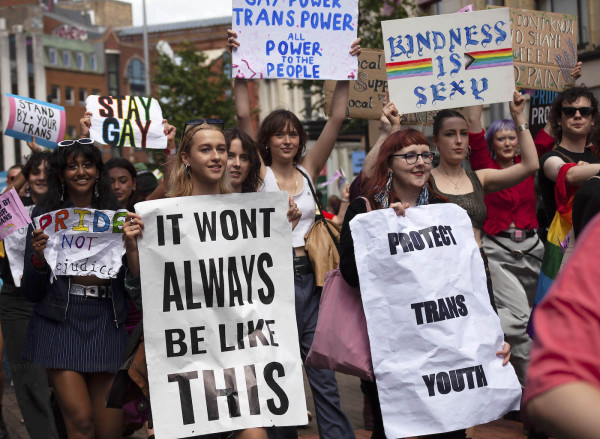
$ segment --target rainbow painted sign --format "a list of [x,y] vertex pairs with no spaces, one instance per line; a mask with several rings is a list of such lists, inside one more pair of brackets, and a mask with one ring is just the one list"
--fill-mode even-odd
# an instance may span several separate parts
[[6,95],[9,103],[9,120],[5,131],[5,135],[17,138],[26,141],[31,141],[34,136],[37,144],[47,148],[56,148],[58,143],[63,140],[66,126],[66,119],[64,107],[26,97],[19,96],[7,93]]
[[10,190],[0,195],[0,240],[1,240],[31,223],[31,219],[28,212],[13,187]]
[[382,22],[386,68],[390,97],[402,114],[510,101],[515,88],[511,34],[509,13],[507,8],[491,10],[402,19]]

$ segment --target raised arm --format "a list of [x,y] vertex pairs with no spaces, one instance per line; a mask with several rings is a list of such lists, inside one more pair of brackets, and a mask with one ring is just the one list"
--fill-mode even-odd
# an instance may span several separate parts
[[[245,132],[254,139],[257,137],[253,127],[251,117],[250,99],[247,79],[235,78],[234,83],[233,91],[235,107],[236,111],[237,127]],[[227,43],[228,50],[232,53],[241,45],[237,40],[237,33],[229,28],[226,32],[228,36]]]
[[[337,81],[336,87],[333,94],[329,118],[321,134],[315,144],[307,153],[303,159],[302,164],[314,181],[325,164],[333,149],[343,122],[346,116],[349,94],[349,81]],[[350,50],[351,56],[356,56],[360,53],[359,38],[352,43]]]
[[511,115],[517,129],[522,161],[519,163],[504,169],[483,169],[476,172],[486,193],[502,190],[513,186],[519,183],[539,169],[539,163],[535,146],[526,122],[526,118],[523,113],[525,99],[521,93],[514,91],[513,100],[510,104]]
[[485,132],[483,129],[481,119],[482,119],[483,107],[482,105],[474,105],[476,106],[467,107],[467,120],[469,127],[469,145],[471,149],[471,153],[469,155],[469,159],[472,169],[476,170],[496,167],[488,149],[485,137]]
[[388,102],[383,108],[382,114],[380,118],[380,133],[379,137],[364,159],[362,171],[365,178],[370,177],[374,167],[382,144],[392,132],[398,131],[401,127],[401,117],[396,108],[393,102]]

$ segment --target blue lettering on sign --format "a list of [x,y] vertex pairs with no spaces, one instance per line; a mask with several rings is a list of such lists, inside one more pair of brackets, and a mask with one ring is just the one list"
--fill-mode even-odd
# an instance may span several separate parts
[[430,33],[428,30],[425,35],[427,36],[425,38],[422,33],[417,34],[417,40],[418,52],[419,56],[423,56],[423,47],[424,45],[427,49],[431,49]]
[[427,103],[427,97],[422,93],[425,91],[425,87],[418,86],[414,89],[414,93],[419,99],[419,100],[416,104],[417,108],[419,108]]
[[501,43],[506,40],[507,36],[507,34],[502,28],[507,24],[503,21],[499,21],[495,24],[494,28],[497,32],[500,35],[496,38],[495,42],[497,45]]
[[450,39],[450,52],[454,52],[456,46],[462,47],[462,36],[461,29],[459,28],[457,29],[450,29],[449,33]]
[[478,100],[479,100],[483,101],[484,99],[480,97],[480,94],[487,90],[488,88],[488,79],[486,78],[482,78],[481,81],[482,85],[480,90],[478,87],[478,81],[472,77],[471,81],[471,85],[473,96]]
[[438,52],[436,51],[441,50],[445,47],[446,41],[446,39],[443,33],[437,31],[433,31],[434,39],[434,52]]
[[450,75],[453,77],[460,71],[461,67],[462,67],[461,58],[458,54],[454,53],[450,54],[450,59],[451,63],[456,67],[450,71]]
[[473,37],[479,33],[475,30],[476,26],[472,25],[474,26],[469,26],[465,27],[466,36],[466,40],[465,49],[470,45],[471,45],[475,46],[479,44],[479,43],[480,42]]
[[443,101],[447,98],[439,93],[444,92],[446,91],[445,84],[441,82],[437,84],[432,84],[430,87],[432,90],[433,97],[432,104],[434,104],[438,101]]
[[491,26],[487,24],[483,24],[481,30],[482,33],[485,37],[481,42],[482,47],[487,47],[487,45],[491,42],[493,38],[491,32],[490,34]]
[[390,58],[392,61],[396,58],[400,56],[404,55],[408,58],[411,58],[414,52],[414,47],[413,38],[411,35],[407,35],[404,37],[408,44],[408,50],[402,44],[402,36],[392,37],[388,37],[388,43],[390,47]]
[[458,84],[456,81],[452,81],[450,85],[451,85],[452,89],[449,97],[452,100],[455,94],[458,92],[462,95],[465,95],[466,93],[463,86],[464,80],[460,80]]
[[276,76],[280,78],[293,78],[316,79],[320,79],[320,65],[287,65],[280,63],[276,65],[272,63],[267,63],[267,76],[271,76],[271,73],[275,72]]
[[438,80],[441,76],[442,78],[445,74],[444,68],[443,61],[444,58],[442,56],[438,56],[436,59],[436,60],[438,64],[438,68],[439,72],[437,76]]

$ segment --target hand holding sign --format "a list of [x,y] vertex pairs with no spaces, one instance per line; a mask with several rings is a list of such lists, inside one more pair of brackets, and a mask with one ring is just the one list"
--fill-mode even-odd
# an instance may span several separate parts
[[36,259],[41,262],[45,260],[44,251],[46,247],[49,236],[44,233],[43,229],[36,229],[32,232],[31,243],[33,248],[35,252]]

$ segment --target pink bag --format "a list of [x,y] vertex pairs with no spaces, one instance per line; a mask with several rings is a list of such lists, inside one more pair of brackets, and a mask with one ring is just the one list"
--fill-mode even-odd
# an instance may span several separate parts
[[[350,286],[343,278],[338,267],[326,274],[320,303],[319,316],[312,346],[304,364],[309,367],[334,370],[338,372],[355,376],[366,380],[373,381],[374,377],[367,326],[359,288]],[[367,208],[370,212],[370,204],[367,200]]]

